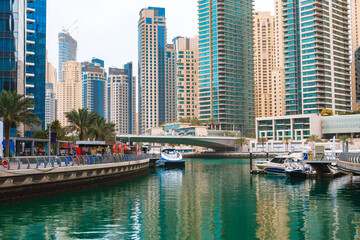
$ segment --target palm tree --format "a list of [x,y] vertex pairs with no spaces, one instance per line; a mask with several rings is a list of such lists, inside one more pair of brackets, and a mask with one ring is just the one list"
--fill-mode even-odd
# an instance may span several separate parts
[[240,137],[235,140],[235,145],[240,145],[240,152],[242,152],[243,145],[244,145],[248,144],[248,140],[247,139],[243,137]]
[[213,130],[214,130],[216,124],[218,123],[216,119],[215,118],[211,118],[206,122],[210,125],[210,129]]
[[350,143],[351,141],[350,136],[348,135],[342,135],[338,137],[338,142],[343,142]]
[[319,142],[323,141],[315,134],[311,134],[313,135],[310,135],[308,139],[306,141],[307,143],[311,143],[311,147],[313,150],[314,146],[314,142]]
[[268,143],[268,139],[263,137],[262,137],[258,139],[258,141],[261,145],[262,144],[263,150],[265,153],[265,147],[264,146],[267,141]]
[[52,122],[50,127],[51,131],[52,132],[56,132],[57,135],[57,139],[62,139],[63,141],[63,139],[66,134],[65,130],[62,126],[59,120],[56,120]]
[[23,95],[19,94],[16,92],[11,92],[3,90],[0,94],[0,116],[3,120],[5,133],[5,141],[6,145],[5,152],[5,156],[8,157],[9,155],[10,130],[11,126],[15,124],[20,125],[18,124],[23,124],[31,128],[41,125],[41,121],[36,114],[28,110],[34,108],[34,100],[27,98]]
[[95,137],[95,140],[100,140],[104,141],[107,139],[114,139],[115,131],[115,124],[110,122],[108,124],[105,118],[98,115],[97,114],[97,118],[95,122],[91,127],[89,133]]
[[292,137],[284,137],[283,141],[286,145],[287,152],[288,150],[289,152],[288,148],[291,138]]
[[73,132],[77,132],[80,140],[84,140],[87,135],[88,135],[89,131],[91,128],[95,123],[97,119],[98,114],[96,112],[92,111],[90,112],[86,109],[79,109],[77,110],[73,110],[69,112],[66,113],[66,118],[67,118],[70,125],[68,129]]

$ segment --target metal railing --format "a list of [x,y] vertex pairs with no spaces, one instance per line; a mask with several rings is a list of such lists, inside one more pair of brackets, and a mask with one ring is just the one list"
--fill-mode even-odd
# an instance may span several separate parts
[[[131,161],[147,159],[149,155],[145,154],[107,154],[102,155],[92,155],[70,156],[40,156],[18,157],[2,158],[0,162],[0,171],[5,170],[33,169],[56,167],[78,166],[83,165],[102,164],[107,163],[114,163]],[[7,162],[3,162],[4,159]]]
[[340,161],[344,161],[352,163],[356,163],[359,164],[360,162],[360,153],[352,153],[344,152],[339,155],[339,159]]

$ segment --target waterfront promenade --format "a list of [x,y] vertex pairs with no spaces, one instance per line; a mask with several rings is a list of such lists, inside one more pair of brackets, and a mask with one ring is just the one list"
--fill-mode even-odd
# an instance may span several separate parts
[[32,157],[18,157],[6,159],[8,165],[6,169],[2,167],[0,169],[0,202],[11,201],[15,199],[29,198],[61,192],[71,191],[123,180],[132,178],[146,173],[149,167],[149,160],[147,155],[131,155],[115,154],[113,155],[91,156],[44,157],[46,156]]

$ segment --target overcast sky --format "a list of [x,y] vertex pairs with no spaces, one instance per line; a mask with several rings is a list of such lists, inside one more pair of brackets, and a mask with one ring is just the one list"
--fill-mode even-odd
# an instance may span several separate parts
[[[149,6],[162,7],[166,8],[167,34],[168,43],[176,36],[185,36],[192,37],[197,34],[197,0],[49,0],[47,3],[47,47],[49,54],[49,60],[57,69],[58,65],[58,41],[57,37],[63,26],[67,27],[77,20],[79,21],[70,30],[71,34],[78,42],[78,61],[83,61],[90,60],[93,56],[104,60],[106,67],[122,67],[122,65],[130,61],[137,65],[137,26],[140,10]],[[273,12],[273,0],[255,0],[255,11],[269,11]],[[134,75],[137,75],[136,65],[134,68]]]

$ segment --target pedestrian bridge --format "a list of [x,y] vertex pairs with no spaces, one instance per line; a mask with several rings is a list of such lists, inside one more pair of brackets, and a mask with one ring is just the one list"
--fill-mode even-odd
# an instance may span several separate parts
[[170,136],[166,136],[136,135],[117,135],[116,140],[124,141],[139,142],[158,143],[179,144],[197,146],[211,148],[218,151],[233,150],[235,149],[235,143],[236,137],[209,136]]

